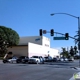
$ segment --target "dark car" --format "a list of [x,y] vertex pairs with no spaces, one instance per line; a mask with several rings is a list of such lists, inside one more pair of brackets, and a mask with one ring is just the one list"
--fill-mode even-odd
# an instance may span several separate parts
[[15,61],[18,63],[27,63],[29,59],[29,58],[25,56],[21,56]]
[[46,63],[47,62],[52,62],[53,61],[52,57],[44,57]]
[[58,61],[57,58],[53,58],[53,62],[57,62]]
[[69,58],[68,61],[74,61],[74,58]]

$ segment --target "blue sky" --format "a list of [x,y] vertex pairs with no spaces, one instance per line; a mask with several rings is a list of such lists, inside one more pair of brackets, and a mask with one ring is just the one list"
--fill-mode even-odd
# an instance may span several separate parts
[[[61,15],[57,14],[54,16],[50,16],[51,13],[55,13],[62,12],[71,14],[76,16],[80,16],[80,0],[0,0],[0,25],[3,25],[11,28],[17,31],[20,36],[32,36],[39,35],[39,29],[44,29],[48,31],[50,31],[50,29],[54,29],[55,32],[67,33],[68,32],[70,36],[72,36],[76,35],[76,33],[75,31],[79,30],[78,29],[78,20],[75,18],[65,15]],[[52,39],[54,38],[49,35],[51,34],[45,34],[47,35],[43,35],[49,37],[51,40],[51,47],[67,47],[73,45],[74,47],[74,40],[71,39],[67,41],[60,40],[60,41],[58,40],[56,41]],[[56,37],[60,36],[62,35],[57,35],[55,34]]]

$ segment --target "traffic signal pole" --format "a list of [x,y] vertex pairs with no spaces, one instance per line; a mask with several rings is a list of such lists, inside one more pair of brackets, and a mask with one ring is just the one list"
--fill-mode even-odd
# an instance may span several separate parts
[[[66,35],[65,34],[57,32],[54,32],[54,33],[62,35]],[[78,40],[76,38],[70,36],[68,37],[76,40]]]
[[[66,35],[65,34],[58,32],[54,32],[54,33],[62,35]],[[69,36],[69,38],[71,38],[77,40],[79,40],[74,37]],[[50,33],[48,30],[47,33]]]
[[79,68],[80,66],[80,17],[78,17],[78,36],[79,34],[78,39],[78,44],[79,56]]
[[[70,16],[78,19],[78,40],[77,38],[78,45],[79,55],[79,59],[80,57],[80,17],[75,16],[67,13],[51,13],[53,14],[49,14],[52,16],[58,14],[62,14]],[[79,68],[80,66],[80,59],[79,60]]]

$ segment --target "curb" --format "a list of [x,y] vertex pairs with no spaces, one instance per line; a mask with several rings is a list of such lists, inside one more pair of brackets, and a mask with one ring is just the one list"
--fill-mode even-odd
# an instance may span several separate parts
[[75,69],[76,70],[80,70],[80,68],[78,67],[69,67]]
[[75,67],[70,67],[77,70],[79,70]]

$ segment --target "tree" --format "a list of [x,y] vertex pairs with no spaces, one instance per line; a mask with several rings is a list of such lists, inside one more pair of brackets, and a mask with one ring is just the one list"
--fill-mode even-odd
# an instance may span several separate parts
[[71,46],[70,51],[70,56],[72,56],[72,58],[75,54],[74,48]]
[[76,52],[77,54],[78,52],[77,46],[74,46],[74,52],[76,56]]
[[69,55],[68,51],[66,50],[67,49],[62,47],[62,50],[61,55],[64,57],[68,57]]
[[4,26],[0,26],[0,53],[5,53],[7,50],[7,48],[18,44],[19,42],[19,37],[18,33],[14,30],[13,30],[10,28]]
[[69,55],[73,57],[76,56],[77,52],[78,53],[77,47],[76,46],[72,47],[71,45],[70,52],[69,54],[71,54]]

